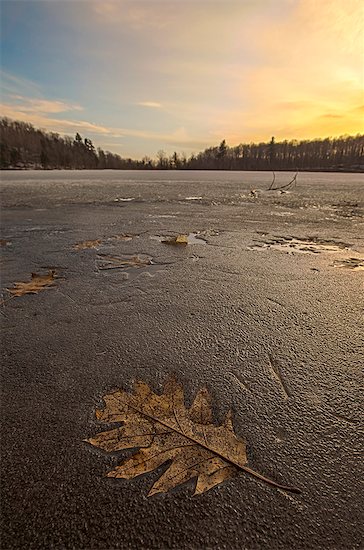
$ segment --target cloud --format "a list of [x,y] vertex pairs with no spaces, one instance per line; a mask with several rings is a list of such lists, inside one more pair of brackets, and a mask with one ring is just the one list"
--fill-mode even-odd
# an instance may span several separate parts
[[320,114],[320,118],[327,119],[340,119],[344,118],[344,116],[343,114],[327,113],[326,113],[321,115]]
[[39,85],[32,81],[28,79],[22,77],[16,76],[0,68],[0,79],[2,94],[10,95],[13,94],[21,94],[34,96],[41,95],[41,89]]
[[[78,132],[101,138],[106,137],[125,140],[125,138],[134,138],[138,140],[145,140],[157,143],[154,147],[184,147],[189,150],[196,148],[203,149],[206,145],[206,139],[193,137],[190,136],[184,127],[179,127],[171,132],[161,132],[145,130],[138,130],[130,128],[109,127],[85,120],[57,118],[46,114],[58,114],[58,102],[54,106],[52,101],[42,100],[41,109],[48,108],[48,113],[40,110],[33,110],[28,106],[33,104],[33,99],[22,97],[23,106],[5,103],[0,104],[1,114],[13,120],[18,120],[31,123],[36,127],[49,131],[65,134],[74,134]],[[69,110],[69,105],[59,102],[63,105],[62,109]],[[34,99],[34,103],[37,107],[39,105]],[[76,110],[82,109],[79,105]]]
[[150,2],[143,0],[136,1],[124,0],[104,0],[102,1],[90,2],[91,14],[100,22],[113,25],[126,24],[133,30],[140,31],[148,29],[161,29],[169,26],[173,20],[177,18],[174,1],[169,3],[163,2]]
[[49,120],[43,115],[55,115],[61,113],[66,113],[84,110],[81,105],[61,100],[45,99],[39,86],[31,81],[11,74],[1,70],[1,81],[2,115],[23,120],[28,120],[33,119],[37,125],[38,121]]
[[154,108],[161,108],[162,106],[162,104],[158,102],[150,101],[144,101],[136,103],[136,105],[145,107]]
[[[38,111],[31,111],[28,107],[23,108],[20,106],[4,103],[3,102],[0,106],[2,116],[10,118],[10,119],[28,122],[32,124],[36,127],[51,131],[62,133],[68,133],[72,130],[72,133],[83,131],[90,132],[94,134],[110,135],[113,133],[111,129],[88,121],[61,119],[48,117],[44,114]],[[118,138],[122,136],[117,133]]]
[[364,115],[364,105],[360,105],[356,107],[354,109],[355,113],[356,112]]
[[53,100],[39,99],[29,98],[19,95],[14,95],[10,95],[10,99],[14,100],[14,105],[23,112],[37,114],[35,113],[53,114],[65,112],[77,111],[84,110],[81,106],[77,104],[72,104],[62,101],[57,100]]

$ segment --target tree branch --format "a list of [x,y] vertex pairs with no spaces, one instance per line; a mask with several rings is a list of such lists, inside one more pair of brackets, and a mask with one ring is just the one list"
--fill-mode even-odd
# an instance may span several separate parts
[[275,173],[273,170],[273,179],[271,183],[269,188],[268,189],[268,190],[272,190],[272,187],[275,181],[276,175],[275,177]]
[[[277,187],[273,188],[272,185],[270,186],[269,190],[279,190],[288,188],[292,186],[292,185],[297,183],[297,179],[298,173],[297,171],[296,173],[292,180],[287,184]],[[273,182],[272,183],[273,185]]]

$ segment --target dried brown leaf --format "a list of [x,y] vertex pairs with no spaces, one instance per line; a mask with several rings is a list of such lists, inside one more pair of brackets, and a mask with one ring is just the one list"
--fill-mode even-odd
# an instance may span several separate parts
[[127,234],[121,233],[123,234],[116,234],[111,236],[104,239],[89,240],[77,243],[72,247],[76,250],[80,250],[98,248],[103,242],[110,241],[122,241],[126,242],[131,240],[138,235]]
[[174,245],[186,246],[188,243],[188,235],[182,234],[177,235],[177,236],[166,239],[162,241],[163,244]]
[[56,273],[53,269],[47,273],[49,274],[41,275],[34,273],[31,274],[31,281],[27,282],[18,282],[14,283],[14,287],[6,289],[15,297],[19,297],[27,294],[36,294],[41,291],[46,289],[54,285],[55,278]]
[[3,247],[9,246],[11,243],[11,242],[5,239],[0,239],[0,246]]
[[298,492],[295,488],[283,486],[250,469],[247,465],[246,443],[235,435],[230,411],[221,426],[212,425],[212,415],[209,392],[205,389],[199,391],[190,409],[185,408],[183,387],[173,379],[166,384],[163,394],[155,394],[145,382],[137,382],[134,386],[134,393],[129,393],[120,389],[104,395],[105,408],[96,410],[96,420],[107,424],[124,422],[123,426],[102,432],[87,440],[91,444],[109,453],[125,449],[138,448],[139,450],[108,473],[108,477],[131,479],[151,471],[170,460],[170,465],[154,484],[149,492],[149,496],[169,490],[184,482],[197,478],[195,490],[195,494],[200,494],[236,475],[242,470],[278,488]]
[[102,240],[100,239],[96,239],[98,240],[91,240],[85,241],[78,243],[75,244],[73,248],[76,250],[80,250],[96,248],[102,243]]

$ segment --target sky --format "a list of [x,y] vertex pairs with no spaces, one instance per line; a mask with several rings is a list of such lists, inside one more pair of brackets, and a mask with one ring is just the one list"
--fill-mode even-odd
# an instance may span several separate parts
[[245,142],[291,139],[306,139],[364,133],[364,2],[358,0],[1,0],[1,116],[31,122],[34,126],[63,134],[73,135],[78,132],[104,149],[131,158],[154,157],[159,150],[189,154],[219,144],[224,138],[230,146]]

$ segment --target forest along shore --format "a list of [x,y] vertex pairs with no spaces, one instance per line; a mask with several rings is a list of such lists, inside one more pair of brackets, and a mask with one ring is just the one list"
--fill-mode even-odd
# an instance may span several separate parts
[[145,156],[140,160],[129,158],[123,158],[118,154],[96,148],[91,139],[76,133],[75,137],[65,136],[35,128],[29,123],[2,118],[0,122],[0,169],[114,169],[205,170],[280,171],[319,171],[364,172],[364,135],[346,136],[332,138],[309,140],[276,141],[273,136],[269,142],[243,144],[229,147],[224,139],[219,145],[210,147],[199,153],[194,153],[187,157],[185,153],[174,152],[169,155],[163,150],[158,151],[155,158]]

